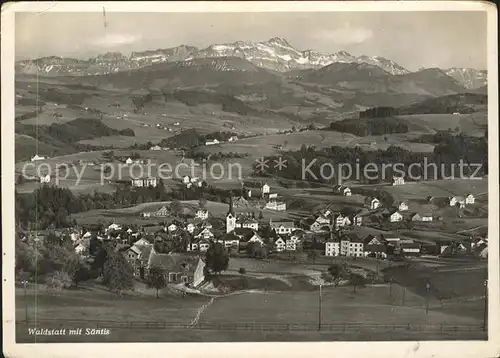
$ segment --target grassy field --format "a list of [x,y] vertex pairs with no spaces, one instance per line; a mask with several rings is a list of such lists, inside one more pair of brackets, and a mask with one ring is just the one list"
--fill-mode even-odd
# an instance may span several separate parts
[[396,200],[409,200],[414,199],[425,200],[427,196],[444,197],[452,196],[454,195],[465,196],[470,193],[476,196],[480,194],[487,193],[488,187],[488,179],[482,179],[476,180],[470,179],[455,179],[451,180],[438,180],[414,182],[408,182],[404,185],[398,186],[388,186],[383,188],[392,195],[393,195]]
[[[189,296],[181,297],[164,294],[158,300],[152,295],[137,294],[120,296],[105,291],[89,290],[64,291],[58,294],[28,290],[28,312],[30,324],[19,322],[16,326],[16,337],[18,342],[51,342],[172,341],[269,341],[364,340],[405,339],[431,339],[484,338],[484,333],[479,332],[482,314],[477,305],[468,304],[470,316],[451,307],[443,308],[431,303],[429,314],[425,313],[423,298],[395,284],[390,289],[388,285],[370,286],[353,291],[351,287],[324,287],[322,291],[322,308],[321,321],[323,331],[317,331],[319,299],[318,290],[298,291],[258,291],[228,295],[211,300],[207,298]],[[30,336],[27,329],[34,328],[110,328],[110,334],[103,336]],[[22,322],[25,317],[25,304],[23,292],[19,288],[16,292],[16,319]],[[165,322],[166,328],[159,328],[154,322]],[[143,326],[148,322],[152,322],[148,330]],[[200,311],[199,320],[194,320]],[[250,330],[247,325],[256,327]],[[197,321],[195,326],[189,325]]]
[[[106,219],[106,220],[129,225],[132,221],[137,224],[145,224],[153,222],[158,220],[151,218],[141,218],[139,213],[158,210],[161,206],[170,204],[169,200],[164,202],[145,203],[130,207],[118,209],[107,209],[91,210],[71,215],[78,223],[83,225],[95,223],[100,220]],[[265,221],[269,221],[269,219],[277,220],[290,218],[286,212],[277,212],[265,209],[260,209],[253,207],[242,208],[238,207],[233,209],[238,213],[253,213],[258,214],[261,210]],[[228,204],[217,202],[207,201],[206,207],[212,217],[224,218],[228,209]],[[198,207],[198,200],[181,201],[182,205],[194,215]]]
[[27,304],[29,320],[58,319],[62,321],[76,319],[123,321],[136,321],[153,319],[187,323],[195,317],[198,308],[209,300],[203,296],[191,296],[179,297],[164,293],[158,300],[154,295],[151,289],[149,294],[125,294],[121,297],[95,285],[84,285],[79,289],[65,290],[59,293],[52,293],[40,286],[29,288],[27,292],[26,301],[22,289],[16,289],[16,319],[25,320],[25,308]]
[[[425,314],[425,301],[422,297],[406,292],[404,306],[400,289],[398,295],[390,296],[389,286],[373,286],[353,291],[352,287],[324,287],[322,298],[322,322],[326,323],[407,324],[474,324],[480,323],[480,318],[463,317],[458,315],[449,315],[433,311]],[[294,323],[318,323],[319,296],[317,291],[295,291],[293,292],[268,292],[240,294],[219,298],[203,312],[202,321],[213,322],[230,322],[235,319],[239,322],[271,322]]]
[[487,112],[474,112],[476,113],[455,115],[451,114],[437,114],[400,116],[400,117],[408,120],[413,123],[428,127],[431,130],[445,130],[459,128],[461,132],[474,136],[483,136],[487,125]]

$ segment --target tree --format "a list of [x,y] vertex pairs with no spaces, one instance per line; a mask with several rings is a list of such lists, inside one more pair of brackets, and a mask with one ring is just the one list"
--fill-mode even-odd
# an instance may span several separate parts
[[199,208],[203,210],[206,209],[207,200],[203,198],[200,198],[198,202]]
[[362,276],[358,274],[351,274],[351,276],[350,281],[353,286],[353,292],[356,292],[356,288],[359,287],[364,287],[365,283],[365,278]]
[[242,267],[237,271],[242,275],[246,274],[246,269]]
[[17,184],[19,184],[20,185],[25,183],[25,179],[23,175],[21,174],[20,174],[17,179]]
[[332,265],[328,268],[328,272],[331,274],[336,286],[338,285],[338,281],[345,275],[346,271],[344,266],[343,265],[335,264],[333,265]]
[[180,202],[181,201],[175,200],[171,202],[170,207],[169,207],[171,212],[176,216],[178,216],[181,214],[182,210],[182,206]]
[[104,282],[107,287],[112,291],[116,291],[117,293],[121,294],[123,290],[131,289],[133,286],[133,269],[130,264],[126,261],[125,257],[121,253],[113,252],[109,252],[107,259],[104,265]]
[[71,285],[72,281],[70,277],[66,272],[60,271],[56,271],[46,276],[45,281],[45,282],[50,289],[54,292],[58,292],[65,288],[69,288]]
[[154,266],[149,269],[148,278],[148,286],[152,288],[156,289],[156,298],[159,298],[159,290],[165,287],[166,287],[167,281],[166,283],[165,272],[162,268]]
[[263,213],[261,210],[259,213],[259,217],[258,215],[259,220],[263,220],[264,219],[263,214]]
[[313,249],[310,251],[309,251],[308,255],[311,260],[312,260],[313,264],[314,264],[318,256],[318,254],[317,250]]
[[205,254],[205,258],[206,266],[209,270],[215,274],[217,274],[224,270],[228,269],[229,260],[229,256],[227,251],[221,243],[212,243]]
[[91,277],[91,273],[88,267],[86,266],[80,266],[76,271],[73,276],[73,281],[75,285],[76,288],[80,282],[88,281]]

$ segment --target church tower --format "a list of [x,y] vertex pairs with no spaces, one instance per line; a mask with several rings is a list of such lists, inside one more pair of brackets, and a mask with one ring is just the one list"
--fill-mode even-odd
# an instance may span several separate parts
[[226,233],[230,233],[231,232],[235,229],[236,225],[236,216],[233,209],[233,199],[231,195],[230,197],[229,209],[226,217]]

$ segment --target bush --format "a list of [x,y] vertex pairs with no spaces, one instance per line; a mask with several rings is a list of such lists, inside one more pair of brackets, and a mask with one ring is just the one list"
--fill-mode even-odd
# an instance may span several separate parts
[[246,269],[242,267],[240,267],[238,272],[242,275],[246,274]]
[[54,292],[58,292],[65,288],[67,288],[71,287],[72,281],[71,277],[65,272],[61,271],[56,271],[46,276],[45,280],[45,284]]

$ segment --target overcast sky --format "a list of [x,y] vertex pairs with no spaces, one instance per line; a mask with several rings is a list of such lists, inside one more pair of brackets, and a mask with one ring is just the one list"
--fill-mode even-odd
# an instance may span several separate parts
[[416,70],[422,67],[468,67],[486,69],[486,12],[360,12],[298,13],[106,13],[107,27],[104,26],[104,13],[52,13],[48,11],[37,15],[22,13],[16,13],[16,59],[23,59],[54,55],[83,58],[110,51],[119,51],[127,55],[134,51],[172,47],[184,44],[205,47],[211,44],[233,42],[239,40],[263,41],[276,36],[284,38],[299,50],[311,49],[326,53],[331,53],[344,50],[356,55],[381,56],[390,59],[411,70]]

